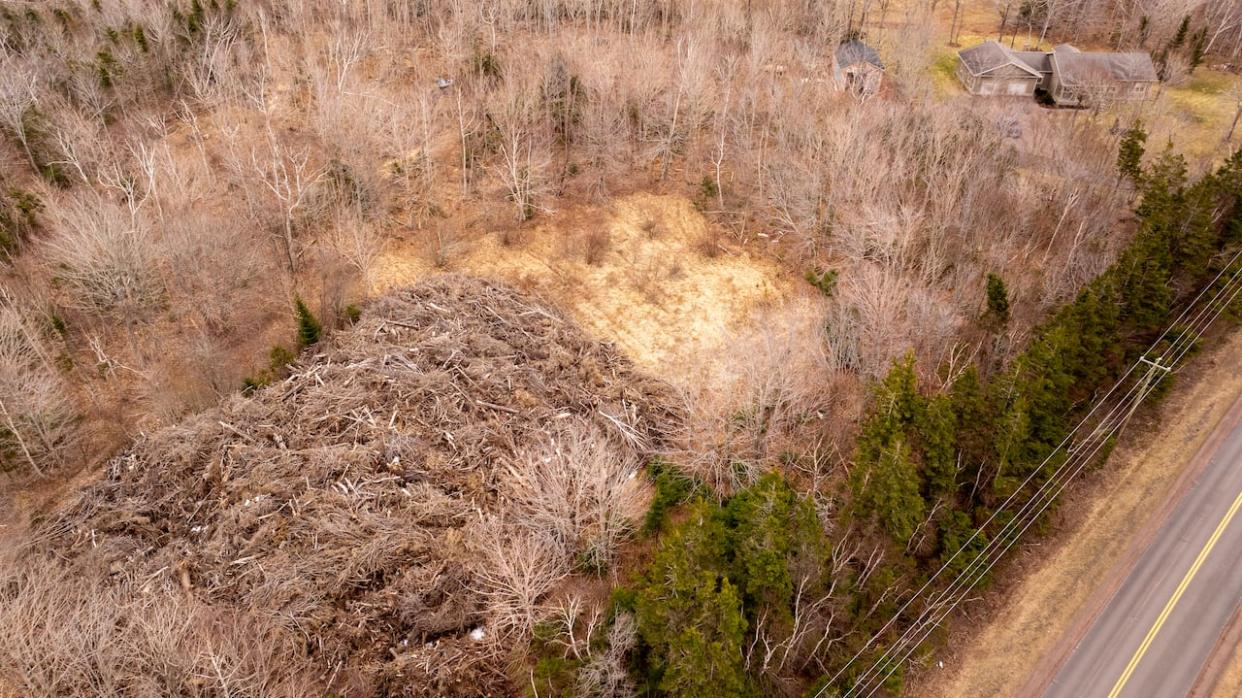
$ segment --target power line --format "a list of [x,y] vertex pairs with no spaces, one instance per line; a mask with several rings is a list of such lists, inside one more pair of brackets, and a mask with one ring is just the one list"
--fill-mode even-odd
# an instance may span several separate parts
[[[848,696],[876,671],[883,671],[882,667],[901,651],[901,647],[920,632],[925,623],[924,617],[944,606],[943,619],[961,600],[945,605],[946,600],[957,593],[956,587],[964,580],[971,580],[963,589],[962,598],[983,576],[970,579],[978,564],[994,550],[1000,550],[996,557],[983,571],[984,576],[1012,546],[1109,439],[1122,428],[1133,410],[1185,356],[1220,314],[1242,292],[1242,284],[1231,290],[1242,277],[1242,269],[1237,270],[1204,307],[1198,305],[1242,255],[1240,249],[1160,335],[1143,355],[1132,365],[1047,456],[988,518],[851,658],[815,694],[817,698],[840,678],[905,612],[915,600],[919,599],[1000,513],[1005,512],[1018,496],[1051,461],[1062,450],[1069,455],[1049,479],[1042,483],[1020,509],[967,565],[950,585],[940,592],[896,643],[888,648],[851,687]],[[1092,422],[1096,413],[1145,361],[1149,368],[1145,386],[1133,385],[1083,441],[1067,447],[1079,431]],[[1184,343],[1190,332],[1180,332],[1169,349],[1176,350],[1172,361],[1159,367],[1161,374],[1153,377],[1150,372],[1156,370],[1147,359],[1193,311],[1194,318],[1189,323],[1195,330],[1193,339]],[[880,683],[893,673],[929,634],[929,629],[884,675]],[[1134,401],[1125,418],[1108,430],[1103,429],[1134,396]],[[1085,459],[1076,462],[1076,458],[1092,442],[1097,442]],[[1035,515],[1012,536],[1027,513],[1037,508]],[[1069,476],[1059,483],[1062,474],[1069,472]],[[1230,299],[1224,303],[1218,303],[1225,295]],[[1104,439],[1093,438],[1106,432]]]
[[[1007,543],[1004,548],[968,586],[962,588],[958,597],[952,603],[946,604],[942,599],[928,606],[932,609],[932,617],[939,611],[939,616],[921,620],[916,624],[920,632],[917,641],[906,641],[909,647],[896,662],[888,659],[889,668],[866,694],[868,697],[875,693],[900,665],[905,662],[938,625],[963,601],[977,582],[985,577],[1000,559],[1016,543],[1018,538],[1035,522],[1068,484],[1094,456],[1113,434],[1120,430],[1128,420],[1128,416],[1112,429],[1106,439],[1100,441],[1087,459],[1083,460],[1071,474],[1045,502],[1037,513],[1023,527],[1021,532]],[[1242,293],[1242,283],[1228,293],[1229,301],[1219,303],[1213,311],[1210,303],[1204,310],[1204,314],[1210,311],[1210,316],[1192,341],[1186,343],[1178,352],[1177,361],[1181,360],[1193,347],[1194,342],[1199,340],[1210,326]],[[1166,366],[1155,366],[1152,370],[1161,370],[1149,388],[1137,398],[1138,403],[1152,392],[1161,379],[1170,372]],[[882,672],[885,661],[883,657],[868,670],[878,667]],[[844,695],[849,697],[860,684],[856,684]],[[1239,277],[1237,272],[1229,284],[1222,288],[1222,292]],[[1222,297],[1221,293],[1213,302]]]
[[[863,679],[869,680],[873,671],[883,671],[886,664],[892,665],[869,694],[878,688],[917,648],[930,634],[936,625],[964,600],[969,592],[992,568],[1042,514],[1074,477],[1090,462],[1109,439],[1124,426],[1133,409],[1129,409],[1126,417],[1108,430],[1106,436],[1098,441],[1087,456],[1075,464],[1069,475],[1060,482],[1056,482],[1074,460],[1073,456],[1082,452],[1081,448],[1073,453],[1063,466],[1031,497],[1033,502],[1047,493],[1050,484],[1054,483],[1055,490],[1048,494],[1033,516],[1029,518],[1015,536],[998,535],[958,576],[950,586],[941,592],[934,601],[930,602],[914,624],[910,626],[898,641],[882,654],[854,684],[846,696],[852,695],[855,688],[867,686]],[[1139,392],[1134,405],[1143,400],[1156,386],[1187,354],[1221,313],[1242,293],[1242,284],[1236,284],[1242,276],[1241,268],[1228,281],[1208,304],[1198,310],[1190,325],[1196,328],[1194,336],[1178,348],[1170,366],[1159,366],[1160,372],[1151,383]],[[997,541],[1006,541],[1003,548],[986,566],[981,573],[972,578],[974,563],[985,558],[993,549],[990,544]],[[1125,399],[1121,400],[1092,433],[1092,437],[1101,433],[1109,418],[1125,406],[1129,395],[1134,394],[1134,386]],[[897,662],[893,663],[890,653],[900,653],[903,645],[909,643],[912,636],[919,636]],[[960,588],[960,595],[951,603],[945,603],[948,597],[958,593],[954,588],[964,579],[970,582]],[[1180,342],[1190,337],[1190,333],[1182,333],[1174,342],[1172,349]],[[1024,506],[1024,511],[1015,516],[1010,523],[1021,521],[1023,512],[1028,511]],[[1183,318],[1192,306],[1188,306],[1179,319]],[[1221,273],[1237,259],[1237,254]],[[1217,283],[1215,279],[1205,290],[1209,289]],[[1145,357],[1141,357],[1137,365],[1144,362]],[[938,619],[934,615],[943,608]],[[1089,438],[1083,443],[1091,443],[1093,439]],[[1196,301],[1203,296],[1202,291]],[[1221,298],[1229,298],[1222,303]]]

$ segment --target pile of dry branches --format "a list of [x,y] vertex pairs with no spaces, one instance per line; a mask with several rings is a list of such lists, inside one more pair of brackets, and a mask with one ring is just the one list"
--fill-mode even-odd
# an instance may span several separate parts
[[[520,637],[545,611],[549,593],[580,564],[607,564],[620,537],[645,504],[643,478],[634,476],[650,453],[663,447],[680,416],[665,386],[635,373],[618,353],[589,339],[562,316],[499,285],[448,275],[374,301],[359,322],[313,356],[305,356],[287,380],[144,437],[110,465],[106,478],[43,524],[30,558],[54,548],[85,574],[107,575],[136,594],[178,591],[198,603],[245,614],[258,627],[274,627],[304,648],[288,673],[313,671],[325,690],[355,694],[475,695],[505,693],[503,655],[494,639]],[[0,617],[32,591],[29,579],[0,592]],[[0,644],[0,689],[19,658],[16,639]]]

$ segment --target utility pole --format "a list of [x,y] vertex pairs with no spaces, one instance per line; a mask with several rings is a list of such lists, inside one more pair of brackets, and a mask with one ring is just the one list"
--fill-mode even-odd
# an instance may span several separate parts
[[1139,359],[1140,363],[1146,365],[1148,369],[1141,379],[1138,393],[1124,419],[1123,424],[1128,422],[1141,403],[1150,393],[1154,386],[1156,375],[1169,374],[1171,367],[1162,365],[1162,357],[1158,356],[1153,361],[1144,356]]

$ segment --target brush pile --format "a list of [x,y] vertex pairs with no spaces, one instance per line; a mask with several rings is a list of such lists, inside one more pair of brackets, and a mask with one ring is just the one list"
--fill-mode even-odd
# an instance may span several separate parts
[[358,323],[297,364],[286,380],[144,437],[110,465],[106,477],[42,525],[39,549],[57,551],[84,574],[102,575],[140,595],[178,593],[297,643],[302,651],[289,673],[313,673],[321,690],[346,695],[493,695],[509,693],[502,644],[527,632],[561,579],[584,567],[606,566],[618,541],[647,503],[639,469],[650,455],[664,448],[681,416],[666,386],[636,373],[614,349],[591,340],[561,315],[502,286],[464,277],[446,276],[373,301]]

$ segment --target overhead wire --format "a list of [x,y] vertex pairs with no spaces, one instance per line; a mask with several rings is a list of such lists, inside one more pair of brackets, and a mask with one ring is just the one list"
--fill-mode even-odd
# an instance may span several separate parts
[[[1043,513],[1067,485],[1127,421],[1135,406],[1148,396],[1158,383],[1175,368],[1216,319],[1242,291],[1242,269],[1235,270],[1226,283],[1217,289],[1221,278],[1242,256],[1241,248],[1152,343],[1061,441],[1009,496],[893,615],[816,693],[817,698],[844,675],[891,626],[900,621],[903,615],[1002,512],[1006,512],[1016,499],[1055,456],[1064,451],[1066,458],[1023,504],[1019,510],[967,565],[946,588],[935,594],[935,600],[927,604],[914,623],[859,677],[855,678],[847,695],[852,695],[856,687],[867,685],[873,674],[892,664],[879,683],[883,683],[917,648],[935,626],[920,635],[922,628],[927,627],[926,616],[940,608],[946,608],[940,618],[947,616],[961,599],[947,605],[945,601],[961,592],[964,597]],[[1144,387],[1144,382],[1135,382],[1102,419],[1094,420],[1097,413],[1146,361],[1187,319],[1187,315],[1194,315],[1190,322],[1193,338],[1185,331],[1178,332],[1168,348],[1174,355],[1164,370]],[[980,560],[987,560],[994,550],[1001,550],[979,575],[972,578]],[[1093,422],[1092,430],[1082,442],[1073,442],[1074,436]],[[895,663],[891,660],[916,636],[917,640]],[[1215,288],[1215,293],[1206,305],[1200,306],[1202,299]],[[1107,427],[1119,413],[1127,416],[1111,427]],[[1086,458],[1076,458],[1086,451]],[[970,585],[960,586],[965,579]]]

